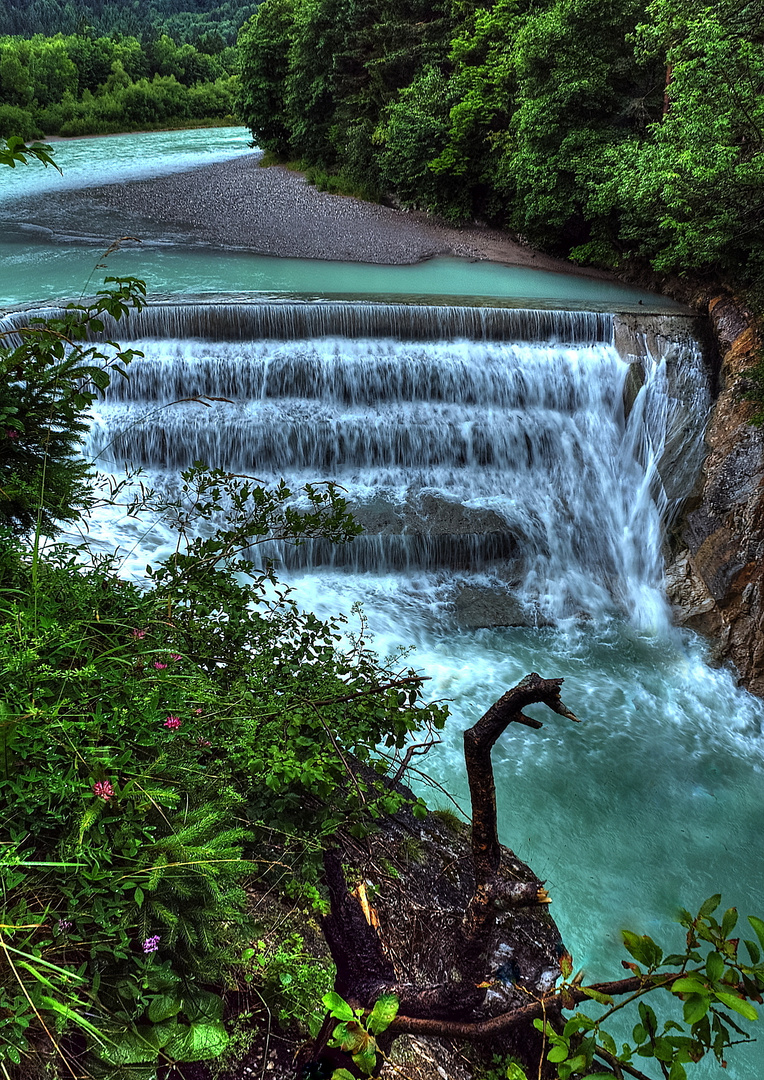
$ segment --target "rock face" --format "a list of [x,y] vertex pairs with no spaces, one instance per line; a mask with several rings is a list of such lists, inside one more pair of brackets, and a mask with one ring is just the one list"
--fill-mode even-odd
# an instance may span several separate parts
[[717,296],[708,303],[720,355],[719,392],[706,434],[707,453],[698,487],[676,535],[678,552],[667,572],[667,590],[679,623],[717,638],[717,659],[734,663],[742,684],[752,692],[764,696],[764,431],[749,424],[756,407],[745,399],[746,374],[755,364],[759,342],[749,313],[731,297]]

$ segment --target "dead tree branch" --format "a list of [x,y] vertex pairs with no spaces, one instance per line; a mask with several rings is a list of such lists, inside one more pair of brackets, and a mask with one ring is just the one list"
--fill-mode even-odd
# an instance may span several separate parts
[[[556,713],[577,722],[577,718],[560,700],[561,679],[544,679],[532,672],[493,705],[474,726],[464,732],[464,749],[472,809],[472,849],[475,878],[475,891],[464,918],[465,943],[470,951],[480,950],[493,919],[501,889],[497,877],[501,862],[501,847],[498,836],[496,794],[491,755],[494,744],[512,722],[537,729],[543,726],[541,722],[525,715],[522,710],[535,703],[542,703]],[[540,882],[535,895],[527,891],[521,903],[546,902],[548,897]]]

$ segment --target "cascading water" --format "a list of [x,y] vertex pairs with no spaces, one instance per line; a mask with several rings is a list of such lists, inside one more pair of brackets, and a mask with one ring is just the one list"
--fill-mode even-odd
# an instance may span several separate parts
[[[399,569],[415,576],[439,569],[482,573],[499,595],[512,591],[533,623],[621,610],[640,624],[665,619],[660,594],[659,521],[651,491],[653,460],[641,461],[636,445],[663,435],[646,429],[641,401],[630,429],[624,421],[623,396],[628,367],[605,340],[612,335],[612,319],[592,314],[459,309],[270,305],[185,310],[185,323],[238,339],[250,324],[274,336],[260,341],[138,340],[146,358],[133,365],[129,380],[115,382],[94,426],[88,453],[102,464],[129,461],[164,476],[196,461],[273,481],[283,476],[292,489],[310,480],[332,479],[341,485],[367,534],[342,549],[318,542],[295,549],[266,550],[281,562],[343,566],[369,575]],[[462,337],[440,342],[339,337],[305,338],[304,332],[317,329],[368,331],[382,320],[400,336],[429,323],[433,335]],[[183,311],[157,310],[136,321],[138,329],[183,326]],[[557,337],[557,343],[510,343],[492,340],[507,331],[519,338]],[[445,595],[458,584],[459,574],[435,590]]]
[[[616,975],[622,925],[665,938],[673,912],[724,888],[726,902],[756,914],[763,881],[748,855],[758,842],[762,793],[761,704],[736,688],[730,674],[707,668],[701,643],[672,629],[662,591],[662,526],[697,471],[709,399],[699,349],[686,341],[677,354],[646,359],[641,377],[614,351],[610,318],[560,313],[472,312],[468,331],[455,309],[428,309],[432,340],[411,340],[412,310],[372,312],[369,305],[321,311],[318,306],[268,305],[256,314],[234,309],[156,311],[133,326],[145,358],[132,364],[129,381],[116,380],[95,417],[87,453],[103,468],[143,465],[147,481],[172,490],[174,472],[195,460],[291,485],[330,479],[340,484],[367,533],[343,549],[318,543],[291,550],[273,546],[261,552],[278,560],[299,601],[321,614],[363,601],[381,653],[414,643],[416,664],[432,677],[432,695],[452,699],[453,720],[444,747],[427,761],[428,770],[460,798],[465,796],[459,735],[501,692],[530,670],[566,678],[565,700],[585,722],[575,731],[546,716],[542,733],[508,732],[494,752],[503,838],[550,883],[558,922],[576,959],[592,977]],[[135,522],[103,520],[92,525],[108,546],[122,545],[127,573],[167,550],[172,541],[159,522],[147,537]],[[739,1053],[727,1075],[750,1078],[761,1076],[762,1052],[755,1048]]]

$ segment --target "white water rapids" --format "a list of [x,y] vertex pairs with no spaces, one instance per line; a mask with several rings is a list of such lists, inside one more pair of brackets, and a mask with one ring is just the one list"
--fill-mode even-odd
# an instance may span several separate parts
[[[625,395],[630,369],[611,345],[608,317],[561,314],[543,326],[519,312],[501,313],[515,340],[500,340],[506,330],[473,329],[470,341],[454,313],[432,308],[433,340],[408,340],[393,314],[368,337],[368,312],[310,329],[314,315],[286,305],[266,336],[252,336],[228,315],[208,316],[206,337],[183,335],[190,319],[200,335],[198,308],[135,328],[145,359],[133,362],[128,382],[117,380],[96,412],[87,452],[102,469],[118,469],[125,460],[146,470],[144,481],[172,489],[177,470],[196,460],[292,485],[331,478],[342,486],[368,532],[344,549],[308,544],[296,555],[270,547],[300,602],[321,614],[363,603],[381,653],[414,644],[413,663],[431,677],[431,696],[452,700],[452,715],[444,744],[426,760],[426,769],[463,801],[467,795],[461,760],[460,732],[529,670],[564,679],[563,699],[584,722],[579,728],[537,710],[545,729],[509,731],[494,750],[502,838],[549,883],[555,917],[576,961],[592,977],[618,977],[621,927],[655,935],[673,951],[682,941],[671,920],[679,905],[692,908],[717,890],[745,913],[762,914],[762,703],[736,688],[732,674],[707,667],[703,642],[673,629],[662,588],[664,522],[674,511],[677,488],[693,483],[709,401],[699,351],[686,342],[674,357],[648,359],[643,389]],[[105,518],[93,523],[93,535],[124,554],[125,572],[140,576],[147,561],[167,552],[173,541],[163,524]],[[764,1054],[758,1045],[730,1055],[728,1077],[764,1076]],[[227,398],[204,405],[179,398]]]

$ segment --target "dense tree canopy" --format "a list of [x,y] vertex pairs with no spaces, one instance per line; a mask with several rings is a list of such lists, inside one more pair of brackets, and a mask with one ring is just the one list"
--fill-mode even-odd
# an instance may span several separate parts
[[27,36],[38,34],[52,35],[56,33],[106,35],[116,34],[130,35],[149,40],[165,32],[181,41],[208,43],[217,41],[220,48],[232,44],[240,25],[257,10],[259,0],[152,0],[144,5],[132,0],[6,0],[0,7],[0,34]]
[[266,0],[239,35],[243,67],[241,111],[259,144],[278,155],[337,172],[410,205],[433,210],[455,221],[482,219],[514,230],[529,240],[578,259],[612,267],[638,258],[661,272],[721,273],[729,280],[751,284],[761,276],[764,244],[760,222],[764,205],[764,37],[761,0],[708,0],[691,6],[681,0],[499,0],[478,5],[470,0],[445,0],[425,6],[384,0],[370,7],[351,0]]
[[38,34],[30,38],[0,37],[0,137],[38,138],[44,134],[77,135],[194,124],[204,121],[231,121],[234,105],[236,53],[232,47],[223,46],[221,39],[208,38],[196,44],[180,43],[163,33],[144,45],[135,37],[97,37],[87,34],[45,36]]

